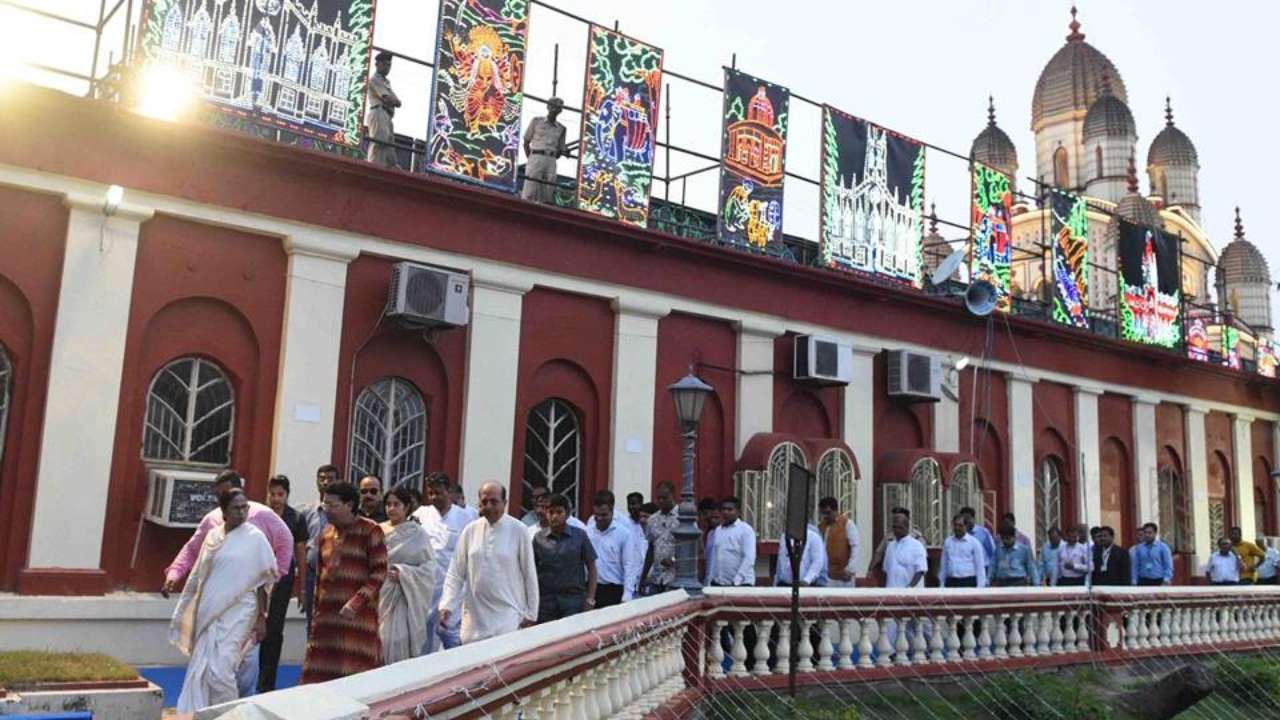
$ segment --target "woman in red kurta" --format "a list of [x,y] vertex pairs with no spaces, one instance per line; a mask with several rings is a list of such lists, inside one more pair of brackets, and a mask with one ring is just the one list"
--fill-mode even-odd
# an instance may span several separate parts
[[319,560],[312,621],[303,666],[302,683],[319,682],[346,676],[378,667],[382,664],[378,620],[379,593],[387,572],[387,553],[381,528],[373,521],[356,516],[358,493],[350,483],[334,483],[325,488],[324,503],[329,522],[318,542]]

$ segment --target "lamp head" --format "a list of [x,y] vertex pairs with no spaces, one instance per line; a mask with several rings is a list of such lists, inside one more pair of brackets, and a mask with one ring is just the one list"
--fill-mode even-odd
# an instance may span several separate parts
[[697,424],[700,419],[706,397],[714,391],[712,387],[702,381],[691,373],[667,387],[674,400],[677,416],[682,424]]
[[119,208],[122,202],[124,191],[121,186],[113,184],[109,186],[106,192],[103,208],[104,215],[110,216],[114,214]]

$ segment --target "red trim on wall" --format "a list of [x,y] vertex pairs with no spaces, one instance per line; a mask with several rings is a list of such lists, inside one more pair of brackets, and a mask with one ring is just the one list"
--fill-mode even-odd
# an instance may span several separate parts
[[40,569],[23,569],[19,571],[17,582],[17,591],[24,595],[70,596],[101,596],[106,594],[109,589],[109,578],[105,571],[96,569],[38,568]]
[[27,559],[54,328],[65,245],[68,212],[57,197],[0,187],[0,215],[5,221],[4,239],[0,243],[0,342],[6,349],[12,366],[11,393],[0,468],[0,590],[13,591]]
[[[332,460],[345,474],[348,470],[351,427],[351,406],[361,390],[378,379],[394,376],[408,380],[422,393],[428,412],[424,474],[441,469],[457,479],[460,453],[461,425],[468,331],[466,327],[439,330],[428,339],[422,332],[401,328],[392,321],[381,319],[394,260],[364,255],[353,261],[348,268],[339,359]],[[316,467],[331,461],[318,457]],[[355,367],[354,385],[352,381],[353,358]]]
[[255,500],[265,498],[270,461],[287,261],[279,240],[158,215],[143,225],[139,239],[106,517],[102,561],[112,586],[126,585],[136,590],[157,590],[163,580],[162,571],[190,535],[190,530],[165,528],[141,520],[146,490],[146,470],[140,455],[147,392],[154,374],[170,361],[190,354],[213,360],[227,373],[235,392],[236,408],[231,464],[246,478],[246,493]]

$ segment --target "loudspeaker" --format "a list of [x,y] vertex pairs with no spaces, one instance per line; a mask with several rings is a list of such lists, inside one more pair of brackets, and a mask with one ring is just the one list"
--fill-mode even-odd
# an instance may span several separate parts
[[990,283],[982,280],[978,280],[971,283],[966,291],[964,298],[966,309],[975,316],[987,316],[995,309],[998,299],[998,290]]

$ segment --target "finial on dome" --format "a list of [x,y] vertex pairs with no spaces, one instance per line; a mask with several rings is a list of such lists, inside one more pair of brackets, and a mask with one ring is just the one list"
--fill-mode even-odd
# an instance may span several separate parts
[[1240,209],[1237,205],[1235,208],[1235,214],[1234,237],[1237,240],[1244,240],[1244,231],[1240,213]]
[[1139,193],[1139,186],[1135,162],[1134,154],[1132,150],[1128,161],[1127,174],[1127,182],[1128,190],[1131,195],[1135,195]]
[[1067,42],[1080,42],[1084,40],[1085,36],[1083,33],[1079,32],[1081,25],[1077,19],[1077,7],[1073,4],[1070,11],[1072,19],[1069,25],[1071,32],[1067,37]]
[[993,95],[989,95],[989,105],[988,109],[989,125],[993,127],[996,125],[996,121],[994,103]]
[[1171,100],[1169,96],[1166,96],[1166,102],[1165,115],[1167,123],[1167,126],[1172,127],[1174,124],[1173,119],[1173,115],[1171,107]]
[[936,202],[931,203],[930,221],[930,234],[937,235],[937,225],[938,221],[936,213]]

